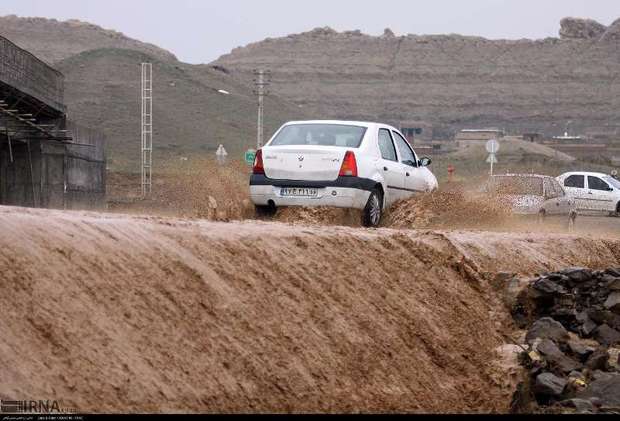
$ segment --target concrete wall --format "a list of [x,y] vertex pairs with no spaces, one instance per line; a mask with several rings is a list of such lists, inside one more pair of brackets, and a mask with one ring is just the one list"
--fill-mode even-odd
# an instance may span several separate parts
[[106,165],[104,149],[105,139],[100,133],[68,123],[67,128],[74,137],[73,144],[65,144],[55,141],[30,141],[30,154],[28,150],[28,143],[12,141],[13,161],[12,163],[6,138],[0,135],[0,205],[4,205],[64,209],[97,209],[105,206],[105,175]]

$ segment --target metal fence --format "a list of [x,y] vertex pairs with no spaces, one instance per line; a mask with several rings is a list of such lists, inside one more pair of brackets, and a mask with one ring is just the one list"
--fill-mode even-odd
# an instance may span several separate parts
[[59,72],[48,65],[27,51],[20,48],[4,37],[0,36],[0,82],[10,85],[14,87],[22,92],[35,98],[49,106],[54,108],[59,111],[64,112],[64,76]]

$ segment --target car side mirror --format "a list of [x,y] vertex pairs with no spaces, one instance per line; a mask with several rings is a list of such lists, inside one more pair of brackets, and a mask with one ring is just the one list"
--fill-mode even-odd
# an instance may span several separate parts
[[424,157],[419,160],[419,166],[424,167],[430,166],[432,162],[431,158],[425,157]]

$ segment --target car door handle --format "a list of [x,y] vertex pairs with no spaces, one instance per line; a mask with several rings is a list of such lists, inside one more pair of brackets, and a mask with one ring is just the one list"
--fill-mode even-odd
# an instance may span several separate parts
[[407,177],[410,177],[410,173],[408,171],[406,174]]
[[383,167],[384,171],[387,171],[385,172],[389,171],[388,167],[384,167],[384,169]]

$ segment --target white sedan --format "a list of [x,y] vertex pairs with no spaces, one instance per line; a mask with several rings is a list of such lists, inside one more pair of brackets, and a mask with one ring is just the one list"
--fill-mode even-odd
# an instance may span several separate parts
[[384,124],[347,121],[302,121],[285,123],[263,148],[257,152],[250,183],[251,198],[259,214],[271,214],[279,206],[324,206],[363,209],[362,223],[366,226],[378,226],[384,209],[398,200],[410,197],[417,193],[434,191],[438,186],[437,179],[427,167],[432,163],[429,158],[419,158],[402,134],[395,128]]
[[562,175],[557,178],[558,182],[563,186],[569,196],[573,197],[576,201],[578,210],[583,211],[609,214],[614,215],[620,214],[620,181],[610,175],[594,172],[570,172]]

